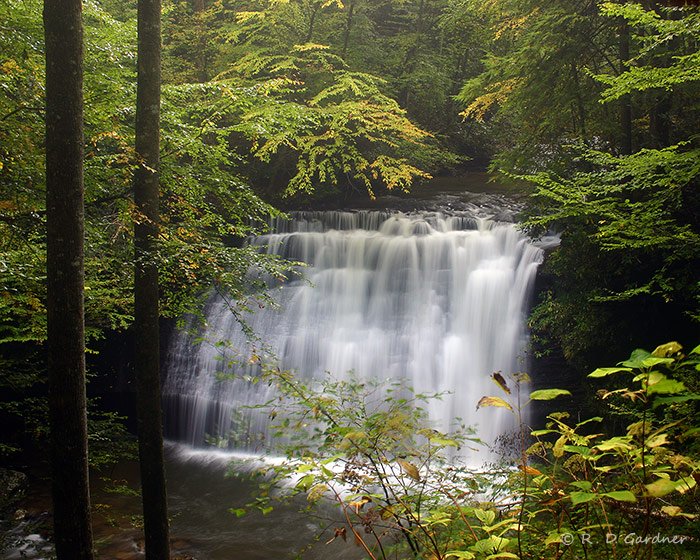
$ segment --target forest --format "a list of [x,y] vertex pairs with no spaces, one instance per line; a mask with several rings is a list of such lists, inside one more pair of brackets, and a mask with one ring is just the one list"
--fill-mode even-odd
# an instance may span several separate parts
[[396,559],[693,559],[700,550],[700,5],[687,0],[0,0],[0,486],[0,558],[195,560],[283,558]]

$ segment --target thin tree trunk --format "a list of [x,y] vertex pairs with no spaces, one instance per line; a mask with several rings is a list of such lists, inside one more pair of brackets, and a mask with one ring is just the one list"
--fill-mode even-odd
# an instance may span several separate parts
[[45,0],[43,13],[46,50],[46,167],[47,241],[47,332],[50,425],[50,447],[54,528],[56,555],[59,560],[91,560],[93,556],[88,473],[85,377],[84,320],[84,195],[83,172],[83,84],[82,0]]
[[[620,112],[621,142],[620,149],[621,153],[627,155],[631,154],[633,150],[632,139],[632,112],[631,97],[629,94],[624,96],[620,99]],[[620,24],[620,43],[619,47],[620,65],[620,74],[624,73],[629,69],[628,62],[630,55],[630,40],[629,27],[625,19]]]
[[307,43],[311,42],[313,36],[315,23],[317,15],[321,8],[321,3],[314,5],[310,18],[309,25],[305,41]]
[[[584,101],[582,96],[579,72],[575,62],[572,62],[571,67],[572,75],[575,85],[575,93],[577,110],[578,124],[578,131],[579,137],[583,139],[587,137],[586,128],[586,113]],[[574,129],[576,132],[576,125]]]
[[343,44],[341,54],[343,60],[346,56],[349,43],[349,38],[353,20],[353,15],[355,3],[351,2],[348,7],[348,13],[345,27],[344,31]]
[[200,83],[206,83],[208,80],[207,47],[208,37],[205,19],[205,10],[206,8],[204,0],[195,0],[194,7],[194,14],[198,40],[196,61],[197,79]]
[[136,150],[141,162],[134,176],[134,197],[138,215],[135,226],[134,238],[135,248],[134,319],[136,343],[135,360],[137,393],[139,449],[146,555],[146,560],[169,560],[169,534],[163,448],[162,416],[160,386],[158,266],[156,260],[156,246],[158,233],[159,211],[160,88],[161,84],[160,69],[161,44],[160,25],[161,9],[160,0],[138,0],[138,76],[136,122]]

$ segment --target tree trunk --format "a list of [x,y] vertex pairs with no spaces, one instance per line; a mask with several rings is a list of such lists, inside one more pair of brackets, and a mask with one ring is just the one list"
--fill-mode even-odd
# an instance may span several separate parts
[[135,248],[134,319],[136,345],[135,352],[135,363],[137,386],[139,453],[144,522],[146,560],[169,560],[169,535],[163,451],[162,419],[160,385],[158,268],[156,258],[156,247],[158,232],[159,210],[160,89],[161,83],[160,66],[161,46],[160,23],[161,11],[160,0],[138,0],[138,74],[136,124],[136,151],[141,161],[134,178],[134,198],[138,215],[135,226],[134,237]]
[[348,12],[344,31],[343,44],[341,54],[342,58],[345,59],[347,52],[349,44],[349,39],[353,21],[353,15],[355,3],[351,2],[348,7]]
[[305,43],[310,43],[313,36],[315,23],[317,15],[321,8],[321,3],[316,3],[312,8],[308,29],[305,39]]
[[206,83],[208,80],[208,65],[207,54],[208,32],[205,19],[205,10],[206,8],[204,0],[194,0],[194,16],[198,39],[196,61],[197,80],[201,83]]
[[[632,139],[632,112],[631,97],[629,94],[624,96],[620,100],[620,113],[621,141],[620,150],[622,154],[627,155],[631,154],[633,150]],[[630,55],[630,38],[629,27],[625,19],[620,24],[620,42],[619,46],[620,66],[620,74],[626,72],[629,68],[628,62]]]
[[56,555],[59,560],[85,560],[93,558],[88,475],[84,330],[84,195],[83,172],[83,64],[81,0],[46,0],[44,4],[44,22],[46,51],[46,173],[47,235],[47,335],[53,515]]

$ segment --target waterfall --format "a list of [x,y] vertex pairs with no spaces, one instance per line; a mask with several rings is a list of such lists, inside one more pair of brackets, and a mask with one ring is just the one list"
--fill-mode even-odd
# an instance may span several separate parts
[[280,307],[264,307],[246,316],[247,323],[262,339],[256,343],[249,341],[222,296],[212,295],[205,309],[207,323],[199,341],[184,332],[176,336],[170,347],[164,389],[167,434],[172,438],[200,447],[208,436],[222,436],[233,430],[242,434],[237,447],[259,450],[269,444],[268,419],[264,412],[247,408],[275,397],[266,383],[252,383],[249,376],[239,375],[234,379],[220,379],[223,371],[256,376],[256,366],[248,364],[247,355],[264,342],[275,352],[281,368],[293,370],[307,380],[319,379],[327,372],[341,378],[351,371],[360,379],[403,379],[419,393],[450,393],[428,405],[434,427],[447,432],[456,417],[478,428],[479,437],[490,442],[509,425],[508,413],[503,410],[475,410],[479,397],[500,392],[489,376],[497,370],[506,374],[519,371],[527,340],[524,322],[528,299],[542,252],[511,224],[491,221],[473,212],[427,212],[407,214],[371,211],[348,212],[300,212],[273,224],[273,233],[250,240],[263,250],[309,264],[303,270],[304,279],[293,280],[271,290]]

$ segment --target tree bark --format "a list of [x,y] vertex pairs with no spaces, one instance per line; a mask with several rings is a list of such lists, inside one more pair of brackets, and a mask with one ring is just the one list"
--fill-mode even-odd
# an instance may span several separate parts
[[315,23],[318,12],[321,10],[321,3],[314,3],[311,14],[307,33],[305,39],[305,43],[310,43],[313,36]]
[[[632,125],[632,110],[631,97],[629,94],[624,96],[620,100],[620,114],[621,138],[621,143],[620,150],[622,154],[627,155],[631,154],[633,150]],[[619,46],[620,66],[620,74],[626,72],[629,68],[628,63],[630,55],[630,38],[629,27],[625,19],[620,22],[620,42]]]
[[349,44],[349,39],[353,21],[353,16],[355,4],[354,1],[349,3],[345,27],[344,31],[343,42],[341,53],[342,58],[345,59],[347,52]]
[[135,364],[137,383],[137,396],[139,451],[144,523],[146,560],[169,560],[169,531],[167,513],[167,501],[163,449],[162,413],[160,387],[159,292],[156,254],[159,219],[159,160],[160,138],[161,37],[160,26],[161,9],[160,0],[138,0],[138,75],[136,121],[136,152],[141,160],[134,177],[134,196],[137,212],[134,235],[135,253],[134,307],[135,349]]
[[50,448],[55,549],[58,560],[91,560],[93,556],[88,471],[85,378],[84,314],[84,194],[83,171],[83,93],[82,0],[45,0],[43,14],[46,51],[46,172],[47,266],[47,337],[50,427]]
[[197,80],[201,83],[206,83],[208,80],[208,71],[207,48],[208,36],[205,18],[205,12],[206,6],[204,0],[194,0],[194,17],[197,30],[198,44],[196,48],[197,53],[196,62]]

